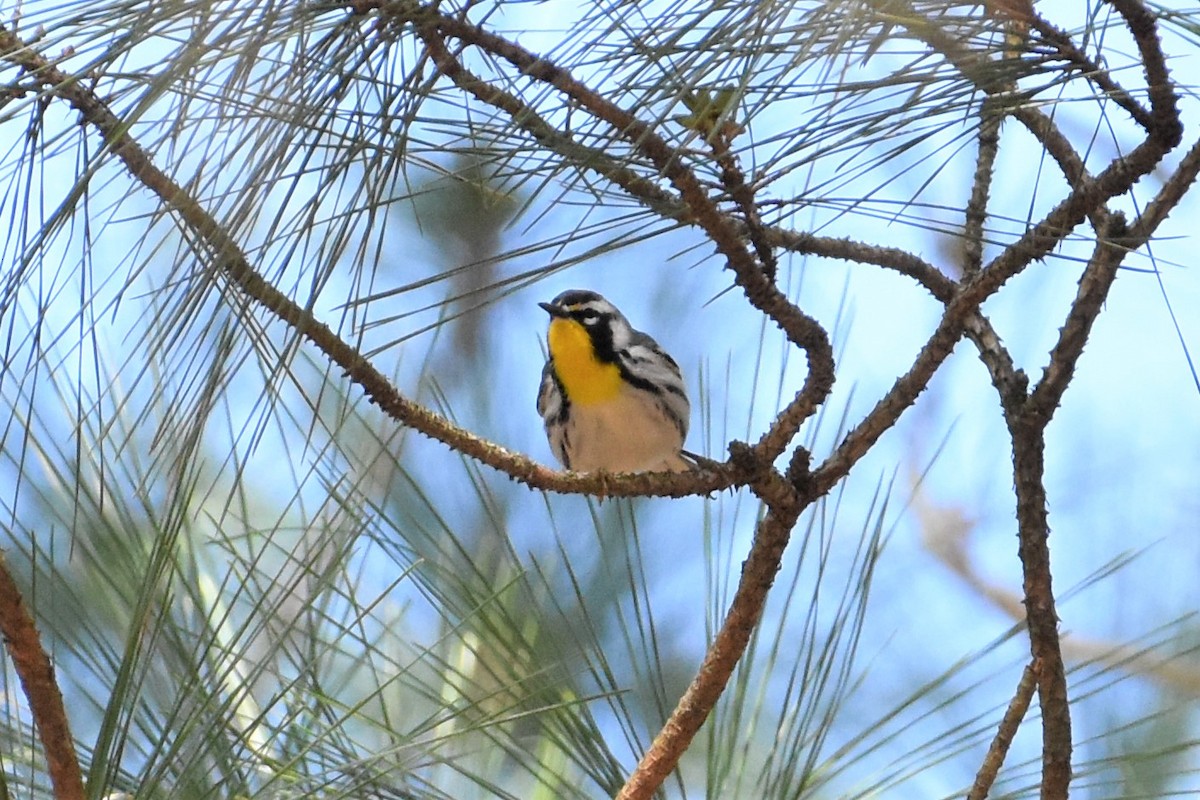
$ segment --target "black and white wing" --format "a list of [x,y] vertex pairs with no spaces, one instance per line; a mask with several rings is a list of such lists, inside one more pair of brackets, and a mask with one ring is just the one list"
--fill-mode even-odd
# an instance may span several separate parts
[[681,371],[674,359],[662,349],[652,337],[639,331],[634,331],[630,345],[620,352],[619,366],[626,381],[637,388],[655,395],[678,427],[682,438],[686,438],[690,417],[690,405]]

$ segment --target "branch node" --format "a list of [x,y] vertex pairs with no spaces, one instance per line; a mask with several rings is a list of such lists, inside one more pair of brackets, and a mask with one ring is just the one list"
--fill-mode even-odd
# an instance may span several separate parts
[[801,497],[812,497],[814,484],[812,479],[811,464],[811,453],[802,446],[798,446],[793,452],[786,471],[785,476]]
[[751,481],[764,475],[770,468],[770,463],[765,461],[754,448],[744,442],[734,440],[729,443],[728,448],[730,456],[730,461],[736,469],[748,476]]

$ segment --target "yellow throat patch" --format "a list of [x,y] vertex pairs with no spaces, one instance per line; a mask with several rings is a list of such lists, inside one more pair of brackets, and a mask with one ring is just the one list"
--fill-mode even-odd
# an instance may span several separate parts
[[620,393],[622,381],[616,364],[602,362],[596,358],[591,340],[587,332],[581,324],[571,319],[555,318],[550,322],[548,336],[549,350],[554,362],[554,368],[570,402],[581,405],[593,404],[612,400]]

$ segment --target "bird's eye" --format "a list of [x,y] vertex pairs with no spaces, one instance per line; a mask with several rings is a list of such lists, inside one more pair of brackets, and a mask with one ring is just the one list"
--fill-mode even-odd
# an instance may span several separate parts
[[595,309],[585,308],[578,313],[578,318],[584,325],[593,325],[600,320],[600,314]]

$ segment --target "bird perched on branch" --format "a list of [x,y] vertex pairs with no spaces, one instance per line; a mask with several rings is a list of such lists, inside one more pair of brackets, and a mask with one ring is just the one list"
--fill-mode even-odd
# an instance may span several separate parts
[[623,314],[600,294],[586,290],[568,290],[547,303],[538,304],[551,316],[548,333],[549,358],[544,366],[537,403],[553,453],[565,468],[579,472],[604,471],[617,472],[690,470],[693,466],[681,451],[689,424],[690,406],[679,366],[652,337],[633,328]]

